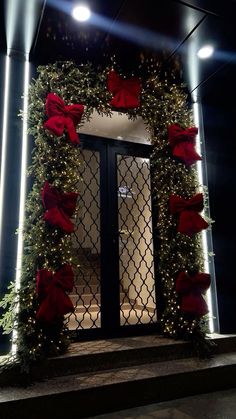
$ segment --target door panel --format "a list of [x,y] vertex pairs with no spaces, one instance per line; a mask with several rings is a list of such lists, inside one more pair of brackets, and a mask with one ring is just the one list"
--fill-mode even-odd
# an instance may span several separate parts
[[79,207],[75,221],[75,231],[72,236],[73,244],[73,252],[76,260],[78,260],[78,266],[74,268],[75,274],[75,284],[71,298],[76,308],[74,313],[69,316],[68,328],[72,330],[77,329],[88,329],[101,327],[101,249],[100,204],[100,152],[95,150],[83,149],[81,153],[81,160],[84,162],[80,165],[78,186],[79,196],[78,201]]
[[117,154],[118,201],[119,251],[119,269],[120,291],[120,325],[129,325],[150,323],[156,320],[155,282],[154,275],[153,241],[152,222],[152,210],[150,176],[150,159],[146,158],[131,156]]
[[76,228],[73,234],[73,251],[79,265],[75,268],[75,285],[71,297],[75,306],[75,312],[66,319],[67,324],[75,338],[89,338],[105,336],[116,336],[133,332],[137,328],[143,332],[148,326],[155,326],[157,318],[156,311],[156,296],[154,272],[154,259],[152,221],[152,209],[150,171],[150,146],[97,138],[83,135],[81,139],[83,147],[81,152],[82,162],[78,176],[79,208],[75,221]]

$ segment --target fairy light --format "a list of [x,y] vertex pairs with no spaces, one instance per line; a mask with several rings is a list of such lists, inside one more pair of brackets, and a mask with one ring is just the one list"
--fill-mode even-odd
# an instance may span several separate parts
[[[196,243],[189,238],[175,233],[175,225],[168,212],[168,199],[171,192],[180,193],[184,192],[187,197],[194,193],[196,186],[195,180],[191,170],[186,169],[183,164],[177,164],[171,156],[162,156],[166,149],[166,126],[180,120],[185,126],[189,126],[190,120],[188,111],[185,106],[186,100],[185,95],[177,85],[169,85],[167,79],[159,82],[158,77],[152,77],[156,68],[152,68],[150,79],[146,82],[150,89],[143,92],[142,116],[152,134],[154,153],[153,163],[158,168],[154,170],[154,187],[159,208],[159,217],[158,226],[161,240],[159,265],[166,305],[166,315],[162,320],[163,330],[173,337],[177,337],[180,330],[191,334],[197,324],[197,321],[188,321],[180,312],[180,308],[174,288],[174,280],[176,276],[176,272],[186,265],[191,269],[196,269],[200,264],[199,260],[200,246],[196,249]],[[38,113],[42,111],[42,103],[38,100],[39,92],[43,90],[50,76],[51,89],[55,92],[58,88],[58,81],[63,80],[64,86],[70,79],[70,87],[73,91],[70,102],[76,102],[76,89],[72,89],[71,83],[78,75],[78,71],[72,68],[71,64],[63,64],[65,71],[53,64],[41,69],[31,99],[36,102],[32,108],[31,119],[36,131],[36,143],[39,147],[35,150],[34,159],[34,165],[36,176],[36,190],[40,188],[45,179],[53,178],[53,184],[69,192],[78,183],[78,162],[80,158],[79,148],[73,148],[61,139],[54,137],[52,141],[44,141],[51,137],[42,130],[43,114],[41,120]],[[67,261],[71,261],[70,238],[66,236],[60,240],[60,233],[56,230],[48,234],[47,228],[41,220],[41,208],[39,204],[39,198],[35,195],[30,197],[28,202],[30,214],[32,205],[32,214],[38,213],[37,218],[33,223],[28,222],[31,231],[26,240],[26,246],[33,246],[33,253],[29,255],[30,265],[30,293],[35,283],[35,254],[41,255],[40,263],[54,272],[56,266]],[[25,344],[25,351],[29,350],[31,354],[40,353],[45,344],[53,344],[59,350],[61,340],[49,342],[49,337],[35,330],[35,311],[34,309],[26,320],[25,331],[32,333],[34,338],[30,344]],[[104,74],[99,75],[101,83],[96,83],[96,90],[91,90],[90,95],[103,98],[104,93]],[[86,68],[86,73],[81,71],[82,86],[88,85],[89,76]],[[22,285],[26,291],[26,300],[27,308],[31,308],[33,297],[27,300],[28,294],[27,284],[23,283]],[[102,99],[100,102],[102,110],[110,112],[107,100]],[[22,244],[18,243],[19,251],[18,267],[21,266]],[[82,92],[88,103],[93,99],[86,90]],[[140,115],[140,110],[134,110],[130,115]],[[90,116],[91,107],[88,107],[86,118]],[[20,277],[18,268],[17,269],[18,281]],[[64,338],[62,330],[60,339]],[[62,85],[63,91],[67,90]],[[39,161],[43,163],[39,167]]]

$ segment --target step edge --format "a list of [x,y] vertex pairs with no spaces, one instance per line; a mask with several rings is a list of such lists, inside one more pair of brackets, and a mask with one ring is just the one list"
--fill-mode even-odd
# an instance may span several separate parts
[[[67,395],[75,392],[80,393],[88,391],[105,389],[109,387],[113,387],[133,383],[139,384],[157,380],[168,379],[172,380],[177,377],[181,380],[183,376],[190,376],[195,374],[208,376],[208,372],[214,372],[218,371],[222,373],[224,369],[226,373],[229,368],[232,369],[232,368],[236,370],[236,363],[228,362],[227,364],[221,365],[207,366],[204,368],[199,369],[197,368],[192,368],[186,371],[180,372],[172,372],[158,375],[154,375],[149,377],[145,377],[128,379],[124,380],[120,379],[111,383],[93,384],[87,387],[81,388],[70,388],[67,390],[60,391],[52,390],[48,393],[40,394],[41,393],[31,395],[14,397],[13,399],[0,400],[0,406],[4,404],[4,403],[8,403],[25,400],[30,400],[58,395]],[[5,391],[8,390],[12,395],[12,391],[17,389],[16,387],[10,386],[4,389]],[[70,377],[72,381],[76,377],[80,378],[80,374],[75,374]],[[48,384],[53,380],[55,384],[56,379],[55,378],[46,380]],[[117,370],[117,373],[124,369],[122,368]],[[40,382],[35,385],[40,386],[41,382]],[[65,377],[60,377],[61,380]],[[19,391],[18,387],[17,391]]]

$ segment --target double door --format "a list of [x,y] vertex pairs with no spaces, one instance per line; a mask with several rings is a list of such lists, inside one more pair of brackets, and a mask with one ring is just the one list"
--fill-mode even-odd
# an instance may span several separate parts
[[73,237],[73,252],[78,265],[75,269],[76,276],[74,289],[71,297],[76,308],[75,313],[70,315],[67,319],[68,326],[74,336],[79,338],[108,337],[147,332],[156,327],[157,318],[155,278],[154,273],[153,218],[151,191],[150,166],[151,146],[87,136],[83,135],[81,139],[82,147],[81,154],[82,160],[79,173],[78,189],[80,193],[79,202],[79,210],[75,221],[76,227]]

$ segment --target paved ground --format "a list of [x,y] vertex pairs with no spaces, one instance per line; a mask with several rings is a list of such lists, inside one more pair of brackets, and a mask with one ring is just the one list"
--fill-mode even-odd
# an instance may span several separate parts
[[149,405],[137,408],[125,410],[104,415],[94,416],[93,419],[144,419],[148,418],[171,419],[236,419],[236,388],[225,391],[210,393],[171,401],[162,403]]

